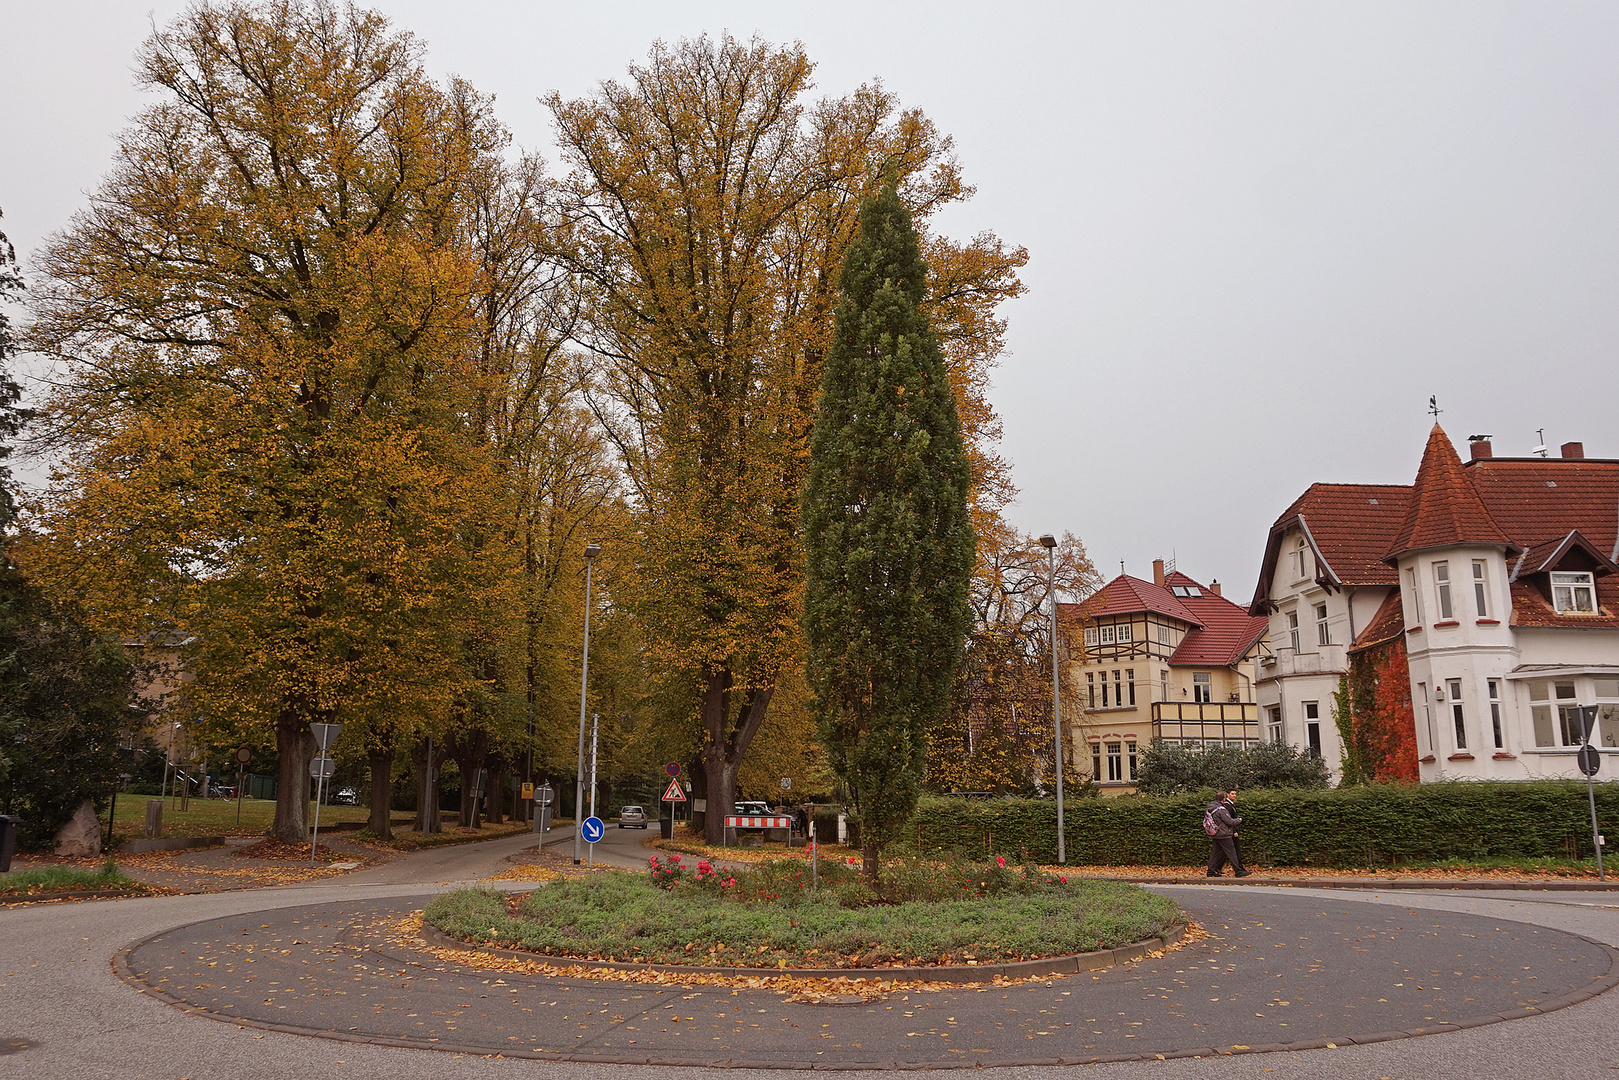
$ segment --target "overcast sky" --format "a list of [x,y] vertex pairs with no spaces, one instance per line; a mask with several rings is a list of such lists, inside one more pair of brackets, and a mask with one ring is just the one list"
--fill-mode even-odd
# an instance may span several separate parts
[[[803,43],[817,64],[818,94],[841,95],[875,76],[951,134],[977,198],[941,217],[942,231],[962,237],[987,229],[1030,250],[1027,296],[1007,306],[1010,348],[993,390],[1021,497],[1010,513],[1017,527],[1081,535],[1101,572],[1149,575],[1151,559],[1177,554],[1180,568],[1242,600],[1251,595],[1269,523],[1312,481],[1411,482],[1426,436],[1430,393],[1464,458],[1467,434],[1495,434],[1497,454],[1527,454],[1543,427],[1547,444],[1583,439],[1588,456],[1619,457],[1614,349],[1619,323],[1619,5],[1608,3],[1036,3],[539,3],[510,0],[383,0],[376,6],[427,42],[429,68],[489,91],[517,140],[555,160],[541,94],[582,95],[643,57],[653,39],[724,33]],[[0,2],[0,209],[21,258],[63,225],[108,166],[116,133],[143,102],[131,81],[131,57],[151,25],[171,20],[179,3]]]

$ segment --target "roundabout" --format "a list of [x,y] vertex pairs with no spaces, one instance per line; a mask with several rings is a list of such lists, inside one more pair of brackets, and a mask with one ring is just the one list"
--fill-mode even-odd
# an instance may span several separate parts
[[1619,982],[1618,952],[1586,936],[1487,916],[1285,890],[1187,889],[1175,895],[1207,935],[1120,966],[1000,985],[911,987],[896,983],[880,997],[854,1006],[790,1001],[781,990],[669,978],[666,982],[611,982],[572,970],[562,975],[505,960],[431,947],[415,933],[411,919],[430,895],[325,902],[200,920],[154,934],[119,952],[113,966],[124,981],[176,1009],[244,1028],[384,1046],[605,1064],[780,1069],[982,1068],[1204,1057],[1347,1047],[1507,1023],[1584,1002]]

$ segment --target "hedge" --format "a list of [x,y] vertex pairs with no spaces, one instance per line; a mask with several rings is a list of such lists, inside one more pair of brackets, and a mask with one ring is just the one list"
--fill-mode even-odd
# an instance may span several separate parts
[[[1402,863],[1493,858],[1591,857],[1592,841],[1585,784],[1575,781],[1379,784],[1325,791],[1285,790],[1255,791],[1238,796],[1243,855],[1253,865],[1344,867],[1385,866]],[[1065,806],[1067,863],[1074,865],[1197,865],[1206,862],[1210,846],[1200,822],[1212,792],[1196,795],[1075,800]],[[1055,802],[1035,799],[982,800],[923,798],[911,820],[907,836],[924,852],[951,851],[980,857],[995,853],[1047,863],[1055,862]],[[1596,784],[1598,819],[1602,831],[1619,835],[1619,783]]]

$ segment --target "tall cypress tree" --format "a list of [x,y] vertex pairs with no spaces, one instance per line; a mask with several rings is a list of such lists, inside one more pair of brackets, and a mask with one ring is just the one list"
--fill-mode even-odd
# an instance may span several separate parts
[[929,721],[946,712],[970,619],[966,596],[976,547],[968,512],[969,471],[957,409],[940,349],[920,306],[926,290],[926,270],[911,219],[891,182],[861,210],[860,232],[843,265],[834,339],[828,353],[803,502],[806,567],[805,624],[809,647],[809,673],[822,735],[833,768],[852,791],[859,815],[866,879],[875,887],[880,847],[893,839],[914,807],[924,775]]

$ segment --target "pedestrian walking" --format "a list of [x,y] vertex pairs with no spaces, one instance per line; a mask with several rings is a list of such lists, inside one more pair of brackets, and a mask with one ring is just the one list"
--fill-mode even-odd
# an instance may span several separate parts
[[1250,872],[1243,865],[1238,845],[1238,832],[1243,820],[1235,814],[1235,803],[1237,791],[1233,789],[1224,793],[1221,798],[1209,804],[1204,815],[1204,829],[1211,839],[1212,849],[1207,871],[1209,877],[1222,877],[1225,863],[1230,863],[1237,878],[1249,876]]

